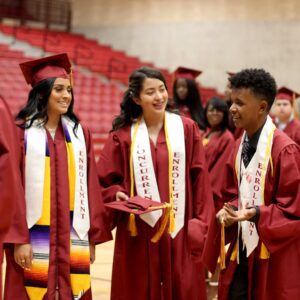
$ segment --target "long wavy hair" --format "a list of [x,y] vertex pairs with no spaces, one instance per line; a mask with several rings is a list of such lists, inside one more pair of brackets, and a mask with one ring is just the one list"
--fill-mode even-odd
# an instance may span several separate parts
[[187,85],[188,91],[186,99],[183,101],[179,99],[176,89],[177,81],[178,79],[174,81],[173,88],[173,100],[176,108],[179,109],[180,105],[186,105],[188,108],[192,118],[198,125],[199,128],[203,130],[206,128],[204,120],[204,109],[202,103],[201,97],[196,83],[194,80],[188,79],[185,78]]
[[211,107],[219,111],[223,112],[223,119],[221,123],[220,124],[220,129],[222,133],[229,127],[229,116],[228,118],[229,111],[227,103],[223,100],[217,97],[213,97],[208,101],[206,106],[205,109],[205,115],[204,113],[205,118],[205,122],[206,126],[210,128],[211,127],[208,121],[207,116],[207,112],[209,105],[213,106]]
[[[35,120],[39,120],[39,125],[45,125],[48,120],[47,109],[48,111],[48,101],[56,78],[48,78],[41,81],[31,89],[29,93],[27,102],[24,108],[20,110],[16,117],[16,120],[21,122],[18,122],[18,126],[25,129],[30,128]],[[79,120],[73,111],[74,104],[74,100],[73,89],[71,92],[72,99],[67,112],[64,115],[70,118],[75,124],[73,130],[75,135],[78,126]]]
[[129,88],[125,91],[122,102],[120,105],[120,114],[113,120],[112,127],[111,131],[115,131],[121,128],[131,124],[133,120],[138,118],[142,112],[142,108],[134,102],[133,98],[139,98],[143,87],[144,80],[147,78],[152,78],[157,79],[163,82],[167,90],[167,87],[165,79],[161,72],[158,70],[147,67],[142,67],[134,71],[133,71],[129,78]]

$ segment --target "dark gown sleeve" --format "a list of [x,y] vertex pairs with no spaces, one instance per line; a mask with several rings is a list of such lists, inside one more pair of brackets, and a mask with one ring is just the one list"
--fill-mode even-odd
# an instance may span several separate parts
[[[126,190],[125,179],[125,174],[126,172],[125,167],[129,158],[126,157],[126,152],[123,148],[119,137],[117,133],[114,132],[110,134],[108,139],[101,153],[100,158],[97,164],[98,174],[100,184],[102,188],[102,193],[104,204],[116,200],[116,193],[120,191],[129,194],[129,191]],[[116,225],[118,214],[119,213],[109,209],[106,211],[109,215],[111,229],[113,229]]]
[[208,172],[205,160],[205,156],[199,131],[195,124],[192,126],[192,144],[187,147],[191,147],[192,151],[190,166],[190,175],[192,183],[192,191],[193,215],[188,224],[188,239],[191,250],[192,258],[196,261],[202,262],[209,270],[213,271],[216,264],[219,251],[218,247],[217,236],[218,228],[215,217],[215,212],[212,194]]
[[270,252],[272,253],[286,247],[291,243],[298,239],[300,234],[300,149],[296,144],[292,144],[285,147],[280,153],[275,162],[275,173],[276,175],[274,184],[276,188],[270,205],[266,206],[260,206],[260,217],[258,223],[258,229],[260,237]]
[[9,110],[6,103],[0,99],[0,114],[1,118],[0,127],[0,189],[1,193],[0,210],[1,217],[0,228],[0,243],[5,239],[5,235],[9,228],[9,226],[14,224],[13,220],[13,216],[16,209],[20,209],[18,203],[24,201],[24,193],[21,180],[21,176],[19,167],[20,151],[16,132],[16,128]]
[[87,171],[88,175],[88,195],[89,203],[90,219],[90,223],[89,238],[93,243],[98,244],[112,239],[112,237],[108,223],[100,187],[98,181],[97,171],[91,135],[88,129],[84,127],[84,132],[86,143],[87,153],[88,167]]
[[[224,180],[225,168],[226,163],[228,159],[231,155],[234,147],[234,139],[231,133],[226,130],[221,136],[213,138],[211,140],[205,149],[209,173],[212,185],[213,192],[214,196],[214,199],[219,198],[223,184]],[[210,151],[210,153],[206,152]]]
[[[239,142],[235,144],[235,147],[231,153],[225,165],[224,171],[225,172],[219,175],[224,177],[223,183],[220,194],[216,195],[215,196],[214,200],[216,212],[217,212],[223,207],[224,203],[228,203],[237,209],[238,207],[238,184],[235,167],[235,160],[239,144]],[[237,232],[237,224],[233,224],[233,225],[226,228],[225,241],[226,244],[230,242],[236,238]]]
[[[13,135],[17,137],[18,144],[17,155],[15,159],[17,166],[17,175],[18,179],[14,186],[9,191],[11,195],[15,198],[15,207],[12,222],[7,233],[4,238],[4,244],[25,244],[30,242],[29,233],[26,218],[26,207],[24,187],[24,130],[16,127]],[[7,130],[7,128],[4,129]]]

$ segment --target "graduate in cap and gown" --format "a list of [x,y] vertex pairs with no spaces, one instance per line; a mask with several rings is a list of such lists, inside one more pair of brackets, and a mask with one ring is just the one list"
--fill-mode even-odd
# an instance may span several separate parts
[[116,236],[112,276],[111,300],[138,300],[142,299],[155,300],[193,300],[206,299],[206,291],[204,273],[204,265],[212,271],[215,267],[219,249],[215,248],[217,224],[214,218],[214,207],[202,143],[198,126],[191,119],[166,111],[168,96],[165,80],[159,71],[145,67],[134,71],[129,78],[129,87],[123,98],[120,115],[114,120],[112,130],[98,161],[98,173],[105,203],[131,200],[135,196],[152,199],[165,208],[138,216],[115,209],[109,211],[111,228],[116,228]]
[[230,109],[236,126],[245,130],[244,134],[236,143],[231,157],[226,166],[225,177],[220,206],[224,205],[217,214],[218,221],[226,226],[225,241],[230,244],[226,259],[226,268],[221,271],[219,283],[218,299],[223,300],[255,300],[260,299],[267,300],[300,299],[299,275],[300,265],[300,147],[286,135],[276,128],[268,114],[276,96],[276,84],[274,78],[267,72],[262,69],[246,69],[230,77],[232,105]]
[[275,106],[274,110],[276,127],[281,130],[285,133],[293,140],[300,146],[300,122],[297,118],[296,114],[296,110],[294,109],[295,101],[300,95],[294,91],[286,87],[281,87],[278,91],[275,102]]
[[102,201],[100,187],[98,183],[96,165],[93,150],[91,135],[88,129],[82,126],[73,111],[74,98],[70,75],[71,71],[71,65],[66,54],[56,55],[22,63],[20,66],[27,83],[32,86],[26,105],[17,115],[21,151],[22,155],[21,166],[25,191],[25,202],[19,204],[20,208],[15,215],[15,220],[4,240],[9,246],[7,252],[7,266],[4,299],[32,300],[53,299],[92,299],[90,271],[90,264],[95,260],[95,245],[111,239],[111,234],[106,224],[104,206]]
[[184,67],[179,67],[175,70],[174,75],[175,79],[173,85],[173,102],[174,108],[178,109],[180,114],[184,116],[193,119],[197,123],[199,128],[203,131],[205,130],[204,114],[204,110],[198,86],[196,82],[196,78],[202,73],[201,71],[188,68]]
[[16,137],[16,127],[7,104],[0,94],[0,188],[1,192],[0,201],[0,213],[1,217],[0,226],[0,299],[2,299],[2,278],[3,242],[5,235],[13,221],[13,217],[16,207],[16,203],[20,201],[24,201],[24,192],[21,179],[21,175],[19,166],[20,150],[18,140]]
[[216,97],[214,97],[209,100],[205,109],[205,122],[207,129],[203,137],[203,144],[212,187],[215,199],[219,198],[221,194],[220,194],[223,184],[225,165],[233,149],[234,141],[233,135],[228,129],[228,107],[225,101]]

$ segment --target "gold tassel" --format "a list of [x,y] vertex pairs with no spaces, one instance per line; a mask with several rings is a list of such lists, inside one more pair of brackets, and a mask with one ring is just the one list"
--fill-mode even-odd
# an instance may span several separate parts
[[238,241],[235,245],[230,258],[231,261],[235,261],[237,258],[237,245]]
[[175,228],[175,217],[174,210],[172,207],[170,210],[169,216],[170,214],[170,220],[169,229],[169,233],[170,233],[174,232]]
[[221,226],[221,234],[220,257],[220,266],[221,270],[225,269],[226,268],[225,257],[226,250],[225,249],[225,227],[224,222],[222,219]]
[[265,243],[261,243],[260,259],[269,259],[270,255],[270,254],[265,245],[263,244]]
[[74,87],[73,74],[73,70],[71,66],[70,69],[69,77],[70,83],[72,90]]
[[164,204],[163,207],[164,208],[163,215],[160,227],[159,228],[155,234],[151,239],[151,242],[155,243],[158,242],[164,232],[168,221],[170,217],[170,210],[171,208],[169,204]]
[[128,225],[128,230],[130,231],[130,235],[132,236],[136,236],[138,235],[136,223],[135,216],[133,213],[130,213]]

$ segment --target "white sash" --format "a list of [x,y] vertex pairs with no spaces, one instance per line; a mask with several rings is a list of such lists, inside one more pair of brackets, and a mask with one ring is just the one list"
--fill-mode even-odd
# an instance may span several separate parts
[[76,136],[73,131],[74,123],[69,119],[65,117],[62,117],[62,124],[67,126],[68,132],[70,136],[72,142],[74,153],[74,157],[76,169],[75,194],[74,204],[73,227],[81,239],[84,239],[88,232],[90,227],[90,219],[88,199],[87,178],[87,157],[85,139],[82,127],[79,123],[78,126]]
[[[40,218],[42,213],[44,188],[45,166],[45,159],[47,136],[46,132],[43,126],[38,125],[37,121],[32,124],[30,128],[25,130],[26,149],[25,166],[25,188],[26,208],[28,228],[30,228],[37,223]],[[81,126],[78,123],[77,137],[74,135],[73,130],[74,123],[66,117],[62,117],[62,124],[66,126],[71,139],[74,152],[74,158],[76,169],[76,179],[75,190],[74,209],[73,226],[81,239],[87,234],[90,226],[88,201],[87,186],[87,158],[85,142],[83,131]]]
[[[242,147],[243,143],[241,142],[236,158],[236,172],[239,185],[239,209],[255,206],[259,206],[264,205],[264,196],[265,178],[268,166],[271,156],[271,152],[275,127],[270,117],[268,116],[259,138],[256,151],[249,164],[246,169],[241,160]],[[243,244],[247,251],[247,258],[258,245],[259,238],[255,223],[247,221],[243,221],[239,223],[239,232],[242,231],[242,236]],[[245,137],[245,132],[241,140],[244,141]]]
[[45,130],[43,126],[38,126],[36,120],[30,128],[25,130],[26,151],[25,162],[25,188],[26,210],[27,222],[29,230],[33,225],[35,225],[40,218],[42,213],[43,203],[44,184],[45,170],[45,166],[46,144],[47,136]]
[[[169,137],[170,146],[169,153],[172,153],[172,174],[168,174],[172,177],[172,189],[169,193],[173,192],[173,204],[175,216],[175,229],[171,235],[173,239],[184,225],[185,205],[185,144],[183,123],[180,116],[166,112],[165,117],[165,128],[167,128],[166,138]],[[154,170],[148,132],[147,128],[143,117],[137,130],[133,151],[133,159],[134,175],[137,194],[142,197],[151,199],[156,201],[161,202],[156,178]],[[146,223],[153,227],[161,216],[162,212],[158,210],[140,216]],[[131,138],[133,139],[135,123],[131,126]],[[166,198],[162,200],[166,203]]]

